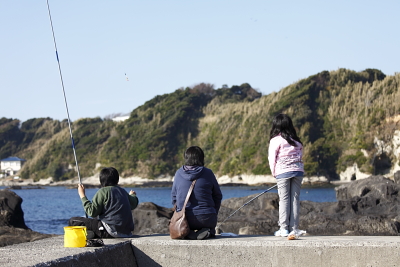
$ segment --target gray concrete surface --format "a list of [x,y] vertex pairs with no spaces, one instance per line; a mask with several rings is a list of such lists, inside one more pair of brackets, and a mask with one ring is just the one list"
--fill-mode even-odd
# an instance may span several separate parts
[[154,235],[150,236],[138,236],[132,239],[104,239],[106,246],[98,248],[63,248],[63,236],[4,247],[0,248],[0,266],[103,266],[136,266],[140,267],[163,266],[284,266],[308,267],[315,266],[400,266],[400,236],[305,236],[298,240],[289,241],[285,238],[270,236],[254,236],[220,237],[213,239],[197,241],[187,240],[171,240],[168,235]]
[[323,266],[400,266],[400,237],[390,236],[379,237],[363,236],[305,236],[298,240],[289,241],[285,238],[270,236],[250,236],[228,237],[199,241],[185,240],[172,240],[167,236],[149,236],[131,240],[138,266],[268,266],[294,266],[298,267]]
[[11,266],[15,267],[24,266],[57,266],[61,267],[68,266],[83,266],[87,267],[94,266],[137,266],[129,239],[104,239],[105,246],[101,247],[64,248],[64,241],[63,236],[44,239],[33,242],[23,243],[4,247],[0,247],[0,266],[4,267]]

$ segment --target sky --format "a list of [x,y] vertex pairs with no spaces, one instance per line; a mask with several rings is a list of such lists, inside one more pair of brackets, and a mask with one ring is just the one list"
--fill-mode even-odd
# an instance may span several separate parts
[[[247,83],[265,95],[281,89],[299,80],[326,70],[330,71],[342,68],[360,71],[370,68],[379,69],[387,75],[393,75],[400,70],[399,0],[368,1],[350,0],[321,1],[219,0],[165,0],[63,1],[48,0],[52,18],[66,97],[71,121],[88,117],[103,117],[118,113],[126,114],[158,95],[171,93],[182,87],[191,87],[202,82],[213,84],[217,90],[225,84],[229,86]],[[0,117],[18,119],[22,122],[33,118],[48,117],[59,120],[67,118],[62,86],[56,57],[46,0],[38,1],[25,0],[17,1],[0,0]]]

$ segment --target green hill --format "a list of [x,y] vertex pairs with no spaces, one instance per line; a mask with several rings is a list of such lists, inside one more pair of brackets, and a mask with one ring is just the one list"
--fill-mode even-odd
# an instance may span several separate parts
[[[307,175],[324,175],[332,179],[338,178],[338,173],[355,164],[365,173],[383,173],[397,164],[399,155],[379,151],[373,141],[377,139],[387,143],[392,142],[400,112],[399,74],[387,76],[378,70],[370,69],[360,72],[340,69],[332,72],[325,71],[294,83],[276,93],[263,96],[246,83],[242,85],[215,89],[210,84],[199,84],[193,88],[179,89],[172,93],[158,96],[132,111],[129,119],[119,123],[98,118],[86,118],[75,121],[72,126],[80,169],[83,176],[89,176],[97,172],[96,163],[106,166],[114,166],[125,176],[157,177],[166,174],[173,175],[182,162],[182,154],[186,147],[197,144],[204,149],[206,156],[206,165],[219,175],[254,174],[270,174],[267,157],[271,120],[278,113],[286,113],[291,116],[304,145],[304,159]],[[32,119],[22,123],[17,120],[2,118],[0,122],[0,158],[15,155],[28,160],[20,174],[24,178],[46,178],[50,176],[58,181],[76,176],[72,151],[66,121],[58,121],[48,118]]]

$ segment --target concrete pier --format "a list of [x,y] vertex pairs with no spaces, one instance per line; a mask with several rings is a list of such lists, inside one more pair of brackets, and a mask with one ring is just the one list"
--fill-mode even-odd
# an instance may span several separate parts
[[400,236],[305,236],[298,240],[289,241],[285,238],[270,236],[253,236],[219,237],[212,239],[198,241],[188,240],[171,240],[168,235],[153,235],[149,236],[140,236],[130,239],[104,239],[105,247],[63,248],[63,236],[4,247],[0,248],[0,266],[86,266],[136,266],[140,267],[163,266],[252,266],[294,266],[298,267],[325,266],[336,266],[341,267],[352,266],[400,266]]

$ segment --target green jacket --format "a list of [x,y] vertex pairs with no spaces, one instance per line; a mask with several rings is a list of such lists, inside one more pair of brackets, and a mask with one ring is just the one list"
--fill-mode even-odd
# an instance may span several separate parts
[[131,210],[135,209],[137,206],[139,201],[136,195],[129,195],[126,190],[118,186],[108,186],[99,189],[94,196],[91,203],[86,197],[81,199],[86,214],[92,217],[97,217],[101,220],[107,231],[111,236],[118,237],[127,237],[132,235],[131,233],[134,229],[134,224]]

